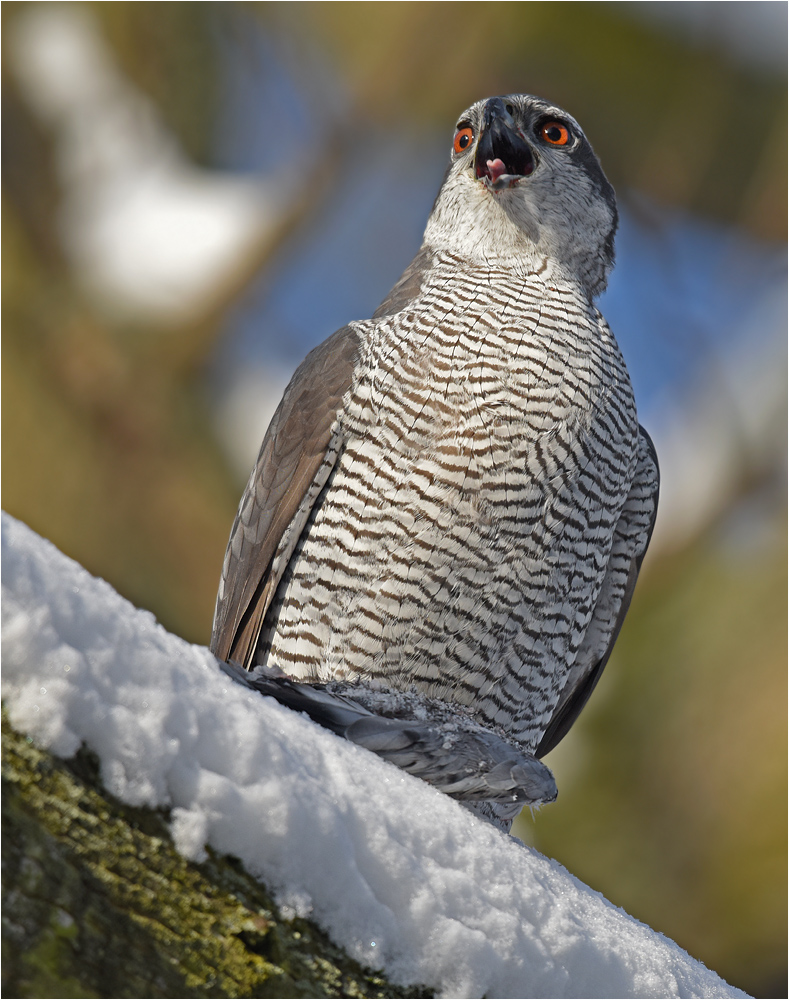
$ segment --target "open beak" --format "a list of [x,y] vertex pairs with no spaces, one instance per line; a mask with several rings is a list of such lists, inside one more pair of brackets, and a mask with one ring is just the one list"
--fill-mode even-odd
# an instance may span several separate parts
[[522,178],[532,173],[536,166],[536,160],[533,150],[521,135],[502,98],[490,98],[483,108],[483,127],[477,146],[475,158],[475,176],[496,190],[512,186]]

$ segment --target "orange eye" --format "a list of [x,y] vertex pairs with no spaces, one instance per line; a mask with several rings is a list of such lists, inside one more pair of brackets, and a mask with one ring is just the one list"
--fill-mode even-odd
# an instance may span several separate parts
[[541,137],[550,144],[560,146],[566,145],[569,141],[570,135],[569,129],[564,125],[555,121],[550,121],[541,126],[540,132]]
[[455,153],[459,154],[468,148],[473,140],[473,130],[469,127],[464,127],[456,133],[453,146]]

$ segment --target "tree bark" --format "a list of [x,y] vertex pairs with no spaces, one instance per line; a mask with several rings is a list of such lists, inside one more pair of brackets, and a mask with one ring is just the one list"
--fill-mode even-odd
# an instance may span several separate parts
[[284,920],[264,886],[246,873],[237,859],[210,854],[207,861],[197,865],[177,853],[169,833],[166,813],[128,806],[110,796],[100,784],[97,759],[85,749],[66,762],[36,747],[30,739],[13,731],[4,718],[2,759],[3,881],[2,948],[2,995],[21,998],[118,997],[425,997],[431,993],[394,987],[379,974],[359,966],[307,919]]

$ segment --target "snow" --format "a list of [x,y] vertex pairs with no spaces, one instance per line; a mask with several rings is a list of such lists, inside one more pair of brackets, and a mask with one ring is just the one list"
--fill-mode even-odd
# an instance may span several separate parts
[[311,917],[354,957],[402,983],[423,983],[444,997],[744,997],[669,940],[629,917],[547,858],[481,821],[444,795],[294,713],[230,681],[207,650],[168,634],[148,612],[138,610],[21,523],[2,515],[3,696],[12,724],[58,755],[68,758],[84,741],[99,756],[106,788],[130,804],[172,808],[172,831],[178,849],[193,859],[203,858],[205,844],[240,857],[249,871],[264,880],[287,912]]

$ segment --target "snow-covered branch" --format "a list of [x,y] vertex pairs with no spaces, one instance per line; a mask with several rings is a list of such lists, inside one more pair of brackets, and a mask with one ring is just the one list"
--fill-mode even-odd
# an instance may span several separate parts
[[71,758],[84,743],[97,757],[106,791],[131,806],[170,810],[172,839],[183,856],[198,862],[207,860],[207,849],[240,858],[248,872],[263,881],[283,912],[311,919],[353,958],[405,986],[424,984],[438,995],[460,997],[744,997],[666,938],[629,917],[553,862],[476,818],[446,796],[299,716],[229,680],[205,648],[190,645],[163,630],[150,613],[139,611],[19,522],[3,515],[3,696],[11,725],[60,757]]

